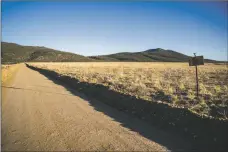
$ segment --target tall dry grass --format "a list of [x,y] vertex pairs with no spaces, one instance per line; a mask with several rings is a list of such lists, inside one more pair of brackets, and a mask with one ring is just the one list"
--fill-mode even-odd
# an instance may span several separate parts
[[228,115],[228,70],[227,65],[223,64],[222,65],[208,64],[198,67],[199,75],[199,81],[200,95],[198,99],[196,96],[195,67],[189,67],[187,63],[155,63],[117,62],[93,62],[87,63],[80,62],[78,63],[29,63],[30,65],[55,71],[62,75],[66,75],[78,79],[79,81],[100,84],[107,86],[111,89],[121,93],[126,94],[147,100],[153,102],[162,102],[170,105],[171,106],[176,106],[182,108],[186,108],[198,114],[227,119]]
[[10,65],[1,65],[1,83],[4,84],[13,76],[15,72],[18,68],[19,65],[17,64],[12,64]]

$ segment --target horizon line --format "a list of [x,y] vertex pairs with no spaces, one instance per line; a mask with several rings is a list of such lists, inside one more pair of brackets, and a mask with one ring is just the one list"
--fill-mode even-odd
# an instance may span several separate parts
[[[87,56],[83,55],[68,51],[60,50],[59,50],[52,48],[44,46],[30,45],[25,45],[13,42],[0,41],[2,42],[0,43],[4,42],[2,43],[10,43],[22,46],[33,47],[43,47],[49,49],[51,49],[57,51],[63,52],[70,53],[86,57],[90,57],[103,56],[116,54],[121,53],[138,53],[143,52],[149,50],[151,50],[151,48],[149,49],[143,50],[145,51],[133,52],[118,52],[110,54],[97,55]],[[152,49],[158,49],[167,50],[174,51],[178,53],[184,54],[185,55],[191,57],[191,56],[185,54],[180,52],[175,51],[176,50],[169,49],[165,49],[158,47]],[[223,62],[227,62],[228,60],[222,60],[208,59],[209,60],[219,61]]]

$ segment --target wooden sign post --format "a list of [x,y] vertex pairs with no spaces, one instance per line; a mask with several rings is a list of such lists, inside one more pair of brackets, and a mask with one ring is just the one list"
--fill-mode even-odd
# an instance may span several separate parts
[[189,66],[195,66],[196,72],[196,93],[198,98],[199,94],[199,90],[198,79],[198,71],[197,66],[200,65],[204,65],[204,60],[203,56],[196,56],[196,53],[194,53],[194,57],[191,57],[189,60]]

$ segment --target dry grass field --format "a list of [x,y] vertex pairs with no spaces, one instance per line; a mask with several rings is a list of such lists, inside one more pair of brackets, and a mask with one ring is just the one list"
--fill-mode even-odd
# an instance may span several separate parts
[[77,79],[82,82],[101,84],[108,87],[112,90],[146,100],[149,102],[162,102],[162,103],[181,108],[187,108],[191,111],[197,114],[221,119],[228,119],[228,69],[227,65],[223,64],[218,65],[209,63],[198,67],[200,95],[198,99],[196,96],[195,67],[189,67],[187,63],[155,63],[117,62],[92,62],[88,63],[84,62],[79,62],[77,63],[28,63],[31,65],[40,68],[52,70],[62,75],[66,75]]
[[1,82],[2,84],[7,82],[13,75],[15,71],[18,67],[18,65],[17,64],[14,64],[10,65],[1,65]]

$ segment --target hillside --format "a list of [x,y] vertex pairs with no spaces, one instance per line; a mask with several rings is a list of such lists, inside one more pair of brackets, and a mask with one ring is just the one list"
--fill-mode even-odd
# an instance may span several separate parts
[[30,46],[24,46],[13,43],[1,42],[2,59],[2,63],[10,63],[27,62],[31,61],[32,62],[68,62],[87,61],[91,61],[94,60],[77,54],[66,52],[64,52],[48,48],[44,47]]
[[[31,62],[85,62],[89,61],[98,62],[149,62],[188,62],[189,56],[182,54],[172,50],[167,50],[159,48],[155,49],[150,49],[145,51],[139,52],[129,53],[131,52],[123,52],[114,54],[97,56],[93,56],[87,57],[80,55],[72,53],[60,51],[44,47],[34,46],[24,46],[13,43],[3,42],[1,42],[2,63],[8,63]],[[205,59],[205,62],[219,62],[214,60],[213,60]]]
[[[189,56],[182,54],[172,50],[166,50],[159,48],[155,49],[151,49],[141,52],[130,53],[128,52],[112,54],[108,55],[96,56],[89,57],[97,60],[108,61],[112,61],[137,62],[188,62],[189,58]],[[206,59],[205,58],[205,62],[215,62],[217,61]]]

